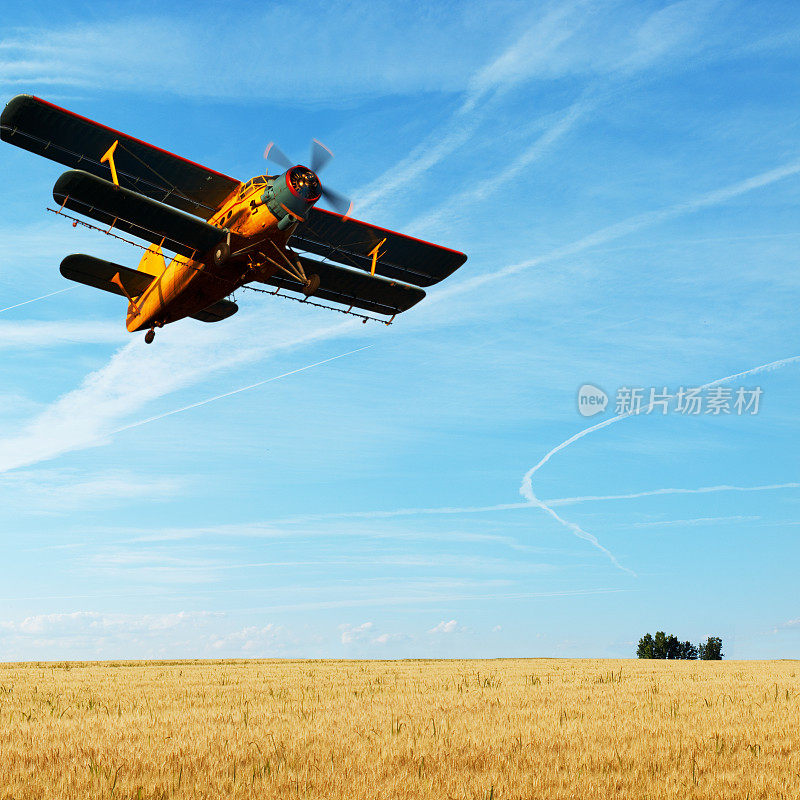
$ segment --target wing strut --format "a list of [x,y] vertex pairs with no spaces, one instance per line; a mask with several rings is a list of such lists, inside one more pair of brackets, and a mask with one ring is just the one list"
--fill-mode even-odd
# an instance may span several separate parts
[[134,300],[128,292],[122,282],[119,271],[110,279],[110,282],[118,286],[121,290],[124,295],[129,301],[138,314],[140,313],[139,309],[137,305]]
[[108,162],[111,170],[112,180],[115,185],[119,188],[119,183],[114,158],[114,153],[120,141],[116,140],[114,142],[100,159],[101,163]]

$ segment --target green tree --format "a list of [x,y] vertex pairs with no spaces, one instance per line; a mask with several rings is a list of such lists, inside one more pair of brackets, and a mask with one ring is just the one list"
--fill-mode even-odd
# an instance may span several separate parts
[[666,659],[680,659],[680,650],[681,644],[675,635],[671,634],[666,637]]
[[654,637],[653,657],[657,659],[666,659],[668,652],[668,638],[664,631],[657,631]]
[[698,657],[698,649],[690,641],[686,641],[678,643],[678,654],[676,658],[684,660],[696,660]]
[[658,659],[693,660],[698,658],[698,648],[688,641],[680,642],[674,634],[667,635],[664,631],[657,631],[654,638],[649,632],[640,638],[637,649],[637,657],[641,659]]
[[654,658],[653,649],[654,644],[652,635],[650,633],[646,633],[643,637],[640,638],[637,650],[637,657],[641,659],[650,659]]
[[701,643],[698,648],[698,652],[700,660],[722,660],[723,656],[722,649],[722,640],[718,637],[709,637],[706,643]]

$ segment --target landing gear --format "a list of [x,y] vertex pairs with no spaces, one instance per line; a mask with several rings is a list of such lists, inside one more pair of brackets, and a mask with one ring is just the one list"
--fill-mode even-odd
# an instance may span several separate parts
[[319,288],[320,284],[320,278],[317,274],[313,274],[307,277],[307,281],[302,290],[306,297],[313,295]]
[[213,263],[217,267],[222,267],[231,255],[230,247],[227,242],[223,241],[216,245],[213,251],[212,256]]
[[154,341],[155,333],[154,329],[149,329],[145,335],[144,340],[146,344],[150,344]]

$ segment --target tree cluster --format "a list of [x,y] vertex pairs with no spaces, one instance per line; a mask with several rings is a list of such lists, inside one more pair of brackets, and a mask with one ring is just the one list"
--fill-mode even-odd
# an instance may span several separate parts
[[645,634],[639,641],[637,652],[637,657],[643,659],[654,659],[711,660],[721,660],[723,656],[722,649],[722,640],[718,637],[709,637],[706,642],[696,646],[688,641],[679,641],[676,636],[658,630],[654,637],[649,633]]

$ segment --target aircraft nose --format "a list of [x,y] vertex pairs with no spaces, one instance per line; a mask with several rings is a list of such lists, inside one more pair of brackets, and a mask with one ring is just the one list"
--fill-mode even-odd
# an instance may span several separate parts
[[309,202],[315,202],[321,195],[321,183],[316,173],[303,165],[296,165],[288,170],[286,174],[286,179],[287,185],[294,194]]

